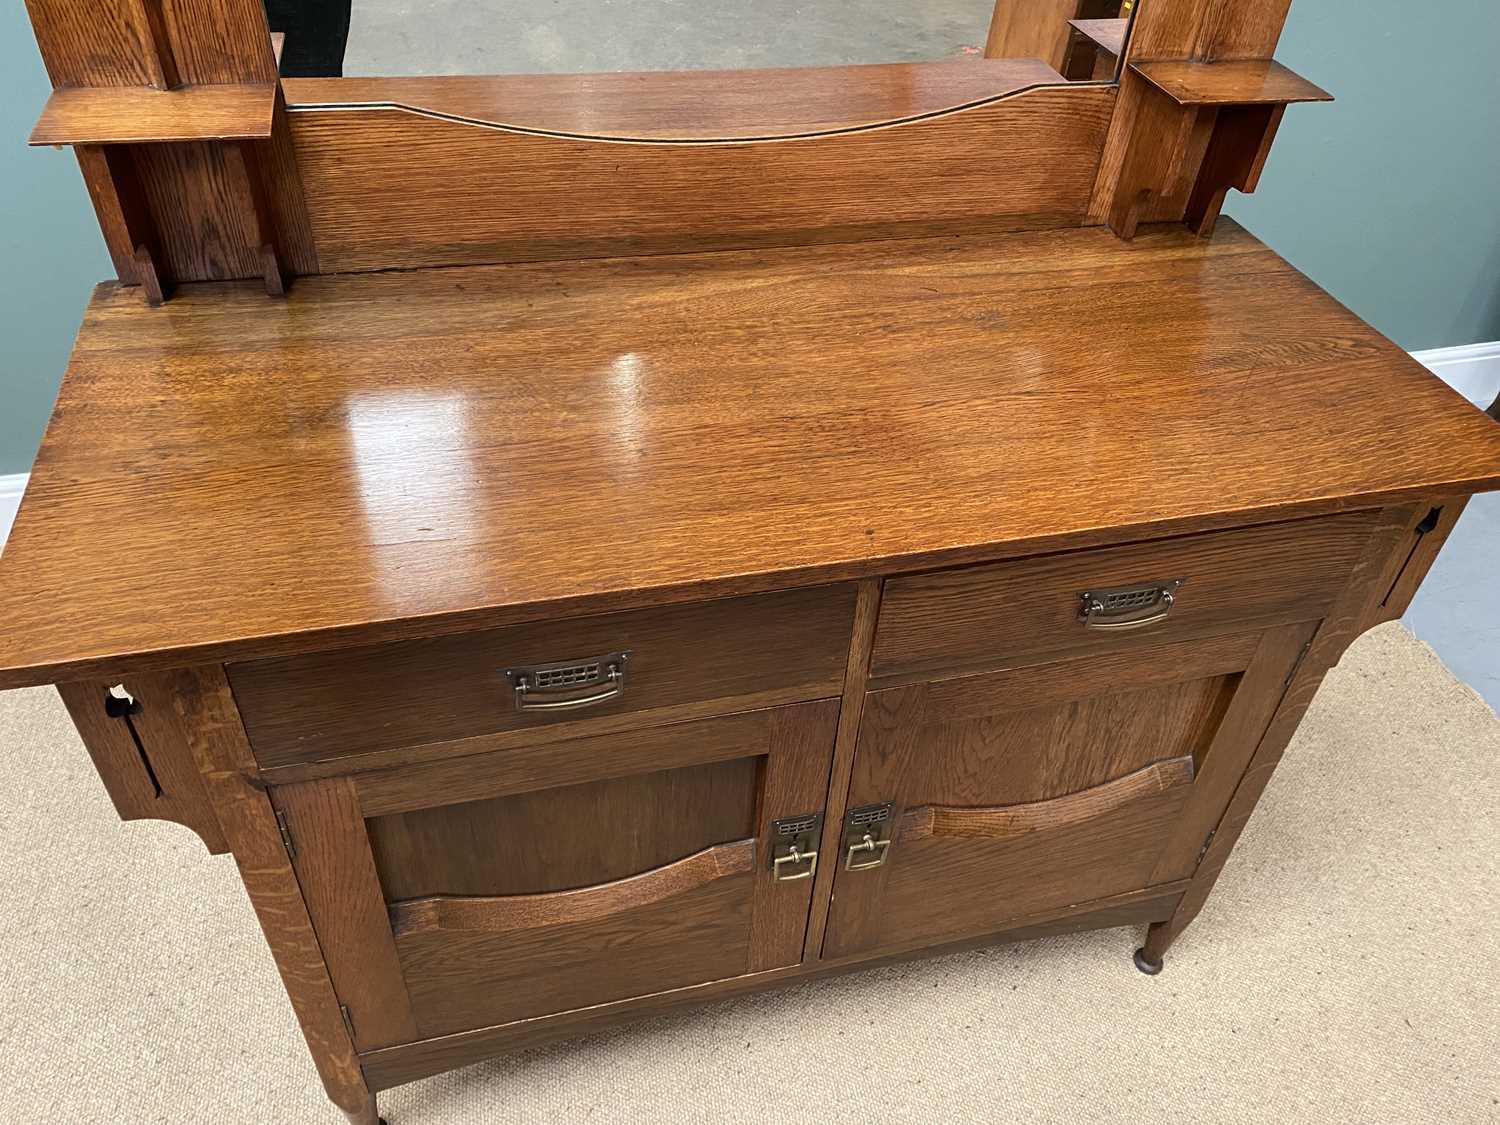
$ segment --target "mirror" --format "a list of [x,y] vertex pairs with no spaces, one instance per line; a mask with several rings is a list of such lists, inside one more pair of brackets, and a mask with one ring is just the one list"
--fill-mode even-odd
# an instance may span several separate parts
[[[283,0],[265,0],[272,31],[284,33],[281,67],[285,78],[349,76],[363,80],[337,89],[323,82],[301,91],[315,101],[401,101],[443,111],[457,87],[438,76],[486,76],[481,102],[491,123],[608,137],[699,139],[783,136],[870,124],[945,110],[1035,86],[1115,80],[1134,0],[758,0],[548,0]],[[519,75],[569,76],[549,83],[517,81]],[[473,82],[463,104],[475,104]]]

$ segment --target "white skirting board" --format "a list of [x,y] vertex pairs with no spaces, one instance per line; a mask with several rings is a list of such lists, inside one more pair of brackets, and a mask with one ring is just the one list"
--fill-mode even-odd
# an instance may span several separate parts
[[[1500,393],[1500,341],[1416,352],[1412,355],[1452,387],[1482,409],[1488,407]],[[25,490],[28,474],[0,475],[0,546],[5,541]]]
[[0,475],[0,547],[5,542],[26,486],[29,474]]
[[1487,409],[1500,395],[1500,341],[1413,352],[1413,357],[1434,372],[1450,386],[1482,409]]

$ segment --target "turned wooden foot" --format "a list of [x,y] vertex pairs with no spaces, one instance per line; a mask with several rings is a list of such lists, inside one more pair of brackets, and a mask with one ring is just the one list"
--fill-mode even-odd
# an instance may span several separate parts
[[1176,918],[1153,924],[1149,927],[1145,943],[1134,953],[1134,963],[1140,971],[1149,975],[1155,975],[1161,972],[1164,965],[1164,954],[1186,923],[1175,925]]
[[368,1096],[366,1104],[354,1109],[344,1108],[343,1111],[351,1125],[386,1125],[384,1119],[380,1117],[377,1110],[375,1096],[372,1094]]

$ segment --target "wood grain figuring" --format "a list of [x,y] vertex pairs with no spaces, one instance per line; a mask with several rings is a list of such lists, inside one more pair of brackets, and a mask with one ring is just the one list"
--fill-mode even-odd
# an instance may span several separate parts
[[1274,55],[1292,0],[1255,0],[1247,3],[1242,0],[1219,0],[1215,2],[1200,5],[1202,13],[1194,57],[1209,61],[1237,59],[1264,60]]
[[[1153,231],[1126,247],[1102,229],[646,259],[299,279],[285,302],[267,302],[260,287],[189,286],[160,317],[111,285],[92,302],[0,568],[0,687],[181,664],[190,657],[237,660],[450,633],[1242,525],[1500,485],[1500,428],[1244,232],[1223,222],[1211,244],[1176,230]],[[111,527],[111,550],[100,553],[98,527]]]
[[54,87],[118,87],[151,86],[162,79],[152,40],[151,26],[142,0],[25,0],[41,54]]
[[320,78],[287,78],[282,85],[293,109],[335,105],[402,107],[477,122],[569,136],[645,140],[725,140],[796,136],[883,124],[941,112],[1014,93],[1033,86],[1063,83],[1063,76],[1037,58],[957,59],[868,65],[740,70],[698,70],[573,74]]
[[437,897],[394,903],[390,908],[392,927],[397,936],[466,932],[502,933],[597,921],[633,908],[653,905],[704,887],[720,878],[754,871],[757,840],[751,838],[714,846],[659,868],[610,883],[547,894],[492,897]]
[[275,84],[279,78],[263,0],[164,0],[172,53],[183,82],[191,84],[225,84],[247,82]]
[[[1002,928],[1013,918],[1153,886],[1152,873],[1194,791],[1191,784],[1139,784],[1138,772],[1174,759],[1190,759],[1171,768],[1178,777],[1212,742],[1259,641],[1253,634],[1166,645],[1133,653],[1130,661],[1117,654],[876,691],[866,701],[848,799],[850,807],[892,802],[892,839],[884,864],[862,870],[839,868],[823,954],[825,958],[949,940]],[[996,838],[934,834],[939,816],[932,808],[981,810]],[[997,807],[1050,806],[1019,810],[1023,833],[1010,831]],[[966,814],[943,813],[949,823]]]
[[473,802],[509,795],[694,764],[732,760],[766,753],[771,736],[771,710],[756,710],[705,720],[676,723],[659,727],[570,739],[552,744],[521,746],[498,753],[480,754],[355,775],[362,812],[371,818],[457,802]]
[[1155,763],[1119,778],[1079,792],[1047,800],[1007,806],[987,807],[920,806],[904,813],[896,838],[899,843],[935,838],[962,838],[1000,841],[1020,839],[1032,833],[1075,826],[1116,811],[1138,798],[1165,792],[1179,786],[1192,785],[1194,772],[1193,756],[1188,755]]
[[1110,88],[1089,86],[1031,90],[997,102],[884,128],[780,141],[688,145],[574,140],[446,121],[392,108],[293,111],[290,121],[319,260],[325,272],[846,241],[860,237],[1075,225],[1083,219],[1114,97]]
[[1180,105],[1247,105],[1334,101],[1332,95],[1274,60],[1249,60],[1218,62],[1199,62],[1184,60],[1133,62],[1130,68]]
[[840,827],[846,812],[846,803],[866,691],[866,680],[878,616],[882,584],[880,579],[865,579],[859,585],[842,697],[839,707],[835,746],[827,789],[824,830],[806,938],[805,956],[810,961],[820,958],[835,874],[842,852]]
[[[272,766],[512,731],[565,727],[598,717],[643,713],[715,699],[721,713],[741,709],[746,698],[773,688],[799,700],[835,695],[841,686],[855,590],[845,585],[563,621],[337,653],[233,665],[229,673],[260,763]],[[575,711],[517,711],[505,669],[589,659],[628,650],[623,691],[616,699]]]
[[1181,883],[1095,902],[1076,904],[1037,920],[1023,919],[1014,928],[931,947],[816,962],[653,993],[648,995],[424,1040],[417,1043],[361,1055],[369,1081],[378,1089],[386,1089],[513,1050],[589,1035],[654,1015],[701,1006],[742,995],[905,962],[913,959],[1091,929],[1145,924],[1169,916],[1185,885]]
[[996,0],[986,39],[985,56],[990,59],[1011,58],[1039,58],[1055,68],[1061,69],[1067,45],[1069,21],[1081,14],[1084,0]]
[[1285,105],[1258,106],[1226,106],[1215,114],[1212,136],[1188,202],[1184,218],[1189,228],[1201,238],[1211,235],[1230,188],[1246,192],[1254,192],[1285,111]]
[[1264,631],[1234,685],[1233,692],[1209,742],[1197,752],[1194,787],[1150,878],[1152,884],[1190,877],[1201,859],[1204,842],[1219,821],[1245,769],[1319,623],[1303,622]]
[[775,820],[824,812],[823,841],[838,833],[826,814],[827,791],[839,717],[838,701],[829,700],[780,709],[772,713],[768,754],[764,761],[759,805],[761,870],[757,875],[748,970],[758,972],[802,961],[815,889],[814,879],[776,881],[772,861],[784,848],[773,830]]
[[1393,551],[1377,585],[1385,591],[1361,626],[1362,631],[1382,622],[1400,619],[1409,607],[1421,583],[1432,566],[1467,505],[1468,497],[1433,497],[1431,501],[1416,506],[1405,532],[1410,549]]
[[417,1029],[402,978],[371,848],[352,783],[345,778],[273,789],[272,801],[286,822],[294,843],[293,863],[335,990],[349,1014],[357,1050],[370,1050],[417,1039]]
[[746,871],[724,876],[660,902],[647,903],[604,918],[504,933],[468,932],[405,933],[396,938],[421,1032],[428,1037],[542,1015],[744,974],[749,963],[754,873]]
[[549,893],[616,882],[667,865],[706,848],[756,834],[759,776],[765,745],[744,744],[740,757],[636,773],[611,773],[589,783],[555,786],[479,801],[465,800],[368,820],[368,829],[386,899],[393,902],[433,897],[498,897]]
[[[1279,38],[1289,0],[1149,0],[1135,15],[1127,48],[1127,61],[1165,60],[1270,59]],[[1089,214],[1093,222],[1111,222],[1121,230],[1120,219],[1129,215],[1142,185],[1125,174],[1128,164],[1144,159],[1151,164],[1168,155],[1159,151],[1164,138],[1172,135],[1147,122],[1144,131],[1139,118],[1160,92],[1127,66],[1121,77],[1118,102],[1105,143]],[[1159,188],[1139,209],[1139,221],[1179,221],[1186,210],[1186,193]],[[1209,138],[1205,132],[1182,152],[1179,180],[1191,187]],[[1158,153],[1140,152],[1142,144]],[[1133,224],[1127,221],[1123,229],[1133,229]]]
[[1130,22],[1128,18],[1106,18],[1104,19],[1077,19],[1069,21],[1071,26],[1093,43],[1106,54],[1117,57],[1124,53],[1126,35]]
[[252,212],[246,207],[242,181],[227,165],[223,146],[208,141],[130,146],[160,241],[163,270],[172,278],[182,280],[209,278],[260,278],[262,270]]
[[370,1122],[375,1108],[339,1008],[339,1003],[309,914],[276,821],[275,812],[263,788],[256,783],[254,759],[237,716],[229,684],[218,667],[204,667],[170,674],[171,697],[215,810],[329,1098],[357,1122]]
[[133,678],[129,686],[142,710],[129,718],[108,716],[104,707],[110,683],[100,681],[60,684],[57,688],[121,820],[154,819],[178,823],[198,834],[211,854],[223,854],[229,848],[173,705],[170,677],[158,675]]
[[[888,579],[872,659],[871,676],[884,680],[911,677],[935,666],[1004,666],[1054,653],[1102,651],[1149,645],[1246,623],[1310,620],[1321,617],[1333,604],[1375,526],[1376,513],[1358,512],[1324,519],[1268,525],[1257,528]],[[1157,625],[1126,631],[1091,630],[1080,620],[1081,592],[1185,579],[1165,620]]]
[[265,139],[271,136],[276,90],[273,84],[182,87],[170,90],[119,88],[66,88],[53,91],[28,141],[32,145],[106,144],[229,139]]

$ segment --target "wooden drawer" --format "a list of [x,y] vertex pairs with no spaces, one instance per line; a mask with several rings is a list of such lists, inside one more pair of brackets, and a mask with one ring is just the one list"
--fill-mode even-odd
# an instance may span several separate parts
[[[342,651],[229,665],[228,673],[256,758],[265,768],[462,740],[478,740],[453,749],[469,752],[536,740],[543,728],[561,728],[558,734],[589,733],[832,696],[841,692],[852,625],[854,586],[841,585],[547,622]],[[506,670],[560,664],[583,665],[625,651],[624,681],[569,684],[529,691],[521,702],[528,706],[585,700],[580,706],[558,710],[519,710],[516,687]]]
[[[1000,668],[1065,653],[1086,653],[1203,635],[1233,627],[1310,620],[1324,616],[1344,584],[1375,524],[1376,512],[1357,512],[1344,515],[900,577],[886,582],[872,655],[871,677],[887,683],[953,668]],[[1090,627],[1080,617],[1081,593],[1128,589],[1184,579],[1164,617],[1155,623],[1127,629]]]

